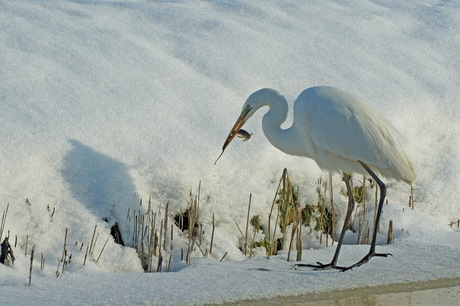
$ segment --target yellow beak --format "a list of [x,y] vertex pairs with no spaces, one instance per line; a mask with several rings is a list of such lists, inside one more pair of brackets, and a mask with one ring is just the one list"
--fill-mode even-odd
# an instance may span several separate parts
[[242,113],[234,125],[226,139],[226,140],[222,148],[222,150],[223,152],[226,148],[235,137],[240,129],[241,129],[245,122],[245,118],[247,113]]
[[241,129],[245,122],[245,118],[247,114],[247,112],[246,112],[241,113],[241,114],[228,135],[224,144],[222,148],[222,152],[221,153],[217,159],[214,164],[216,164],[224,152],[224,151],[226,148],[235,137],[238,133],[240,129]]

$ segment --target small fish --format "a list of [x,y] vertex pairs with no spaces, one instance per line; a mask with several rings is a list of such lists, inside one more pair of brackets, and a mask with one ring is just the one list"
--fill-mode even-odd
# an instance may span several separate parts
[[[241,129],[235,134],[237,134],[239,138],[243,138],[243,142],[248,141],[251,137],[253,133],[250,133],[245,130]],[[228,139],[232,139],[234,134],[230,134],[226,142],[226,145],[225,143],[221,153],[217,159],[216,160],[214,164],[214,166],[223,154],[227,144],[228,144]]]
[[245,130],[241,129],[237,132],[239,138],[244,138],[243,141],[244,142],[249,140],[253,134],[254,133],[250,133]]

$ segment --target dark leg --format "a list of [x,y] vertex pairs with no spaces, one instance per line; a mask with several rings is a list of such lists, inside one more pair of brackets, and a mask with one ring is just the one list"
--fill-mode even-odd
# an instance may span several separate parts
[[334,256],[330,264],[323,264],[318,261],[316,265],[312,264],[298,264],[295,266],[303,266],[312,267],[316,270],[338,269],[343,270],[349,269],[345,267],[337,267],[337,263],[340,251],[346,231],[347,231],[350,218],[354,209],[355,203],[350,183],[350,176],[344,173],[343,176],[346,186],[349,197],[347,213],[344,222],[341,234],[338,243]]
[[375,251],[377,235],[377,232],[381,215],[386,194],[386,186],[369,167],[368,165],[363,162],[359,161],[360,163],[376,182],[378,184],[380,191],[380,197],[375,222],[373,229],[373,233],[371,245],[369,253],[358,262],[351,266],[342,270],[345,271],[354,267],[358,267],[368,262],[371,258],[375,256],[384,257],[393,256],[389,253],[376,253]]

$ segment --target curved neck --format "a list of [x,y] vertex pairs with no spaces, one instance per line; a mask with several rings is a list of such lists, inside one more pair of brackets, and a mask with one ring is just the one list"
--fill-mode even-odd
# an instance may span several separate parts
[[304,154],[304,150],[302,150],[303,144],[298,142],[300,138],[299,131],[293,126],[286,129],[282,129],[281,126],[287,118],[288,110],[288,105],[286,99],[281,95],[273,93],[265,100],[267,101],[265,105],[269,107],[269,111],[264,115],[262,120],[263,132],[272,145],[283,152],[287,153],[287,154],[300,156]]

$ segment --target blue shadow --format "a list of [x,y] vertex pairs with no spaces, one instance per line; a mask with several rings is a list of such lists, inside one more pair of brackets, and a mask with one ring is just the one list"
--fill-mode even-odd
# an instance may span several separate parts
[[74,199],[86,206],[91,212],[101,219],[106,219],[111,227],[115,222],[126,219],[127,211],[135,199],[135,188],[127,165],[107,155],[100,153],[88,146],[75,139],[68,140],[74,146],[65,156],[63,161],[64,163],[62,171],[63,178],[68,185]]

